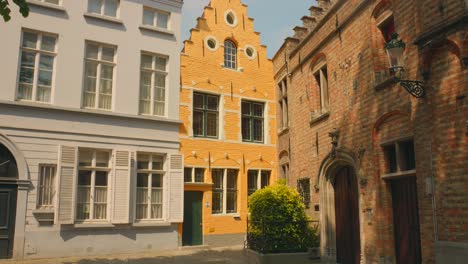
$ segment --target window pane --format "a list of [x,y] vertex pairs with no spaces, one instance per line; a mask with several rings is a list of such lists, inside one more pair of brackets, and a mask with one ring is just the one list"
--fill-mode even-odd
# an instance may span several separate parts
[[95,186],[107,186],[107,172],[103,171],[96,171],[95,174]]
[[114,17],[118,16],[117,15],[117,11],[119,3],[119,0],[105,0],[104,11],[104,15]]
[[96,167],[109,167],[109,159],[110,153],[106,151],[97,151],[96,154]]
[[252,140],[251,135],[251,124],[252,120],[249,118],[244,118],[246,117],[242,118],[242,136],[243,140],[251,141]]
[[261,174],[261,188],[265,188],[263,187],[269,186],[270,176],[270,171],[262,171]]
[[204,169],[202,168],[195,168],[195,182],[200,182],[200,183],[204,182]]
[[257,182],[258,184],[258,178],[257,180],[258,174],[258,170],[249,170],[248,173],[248,194],[249,196],[253,193],[258,189]]
[[396,148],[394,144],[387,146],[384,147],[384,152],[385,158],[387,165],[387,173],[392,173],[397,172],[397,167],[396,152]]
[[102,49],[102,55],[101,60],[106,61],[113,62],[114,60],[114,55],[115,51],[114,48],[104,47]]
[[167,13],[158,13],[157,20],[157,27],[166,29],[168,28],[168,24],[169,16]]
[[198,111],[194,111],[193,114],[193,131],[194,135],[201,136],[203,136],[204,135],[203,130],[204,123],[203,121],[204,117],[203,116],[203,112]]
[[253,115],[257,117],[263,117],[263,104],[258,104],[254,103],[253,106]]
[[151,69],[153,68],[152,63],[152,56],[147,55],[143,55],[142,53],[141,58],[141,67],[144,68]]
[[144,9],[143,14],[143,25],[147,25],[154,26],[154,12],[150,10],[146,9]]
[[198,94],[194,93],[194,101],[193,106],[194,108],[203,109],[204,107],[204,96],[202,94]]
[[156,59],[156,70],[165,71],[166,71],[166,66],[167,62],[166,58],[159,57],[155,57]]
[[155,101],[162,102],[166,101],[165,100],[165,89],[157,88],[155,90]]
[[86,170],[80,170],[78,176],[78,185],[81,186],[91,186],[91,179],[92,171]]
[[226,213],[236,213],[237,211],[237,191],[232,191],[228,190],[227,192]]
[[38,190],[38,207],[49,206],[53,206],[53,199],[55,191],[54,189],[55,183],[55,170],[56,172],[55,166],[51,166],[45,165],[44,166],[40,166],[39,185]]
[[52,72],[50,71],[46,71],[40,70],[38,74],[38,85],[47,86],[51,86],[52,80]]
[[89,150],[80,150],[79,153],[79,166],[92,166],[93,155],[93,151]]
[[22,46],[24,47],[31,48],[35,49],[36,47],[38,35],[30,32],[24,32],[23,35],[23,42]]
[[39,65],[39,69],[49,70],[51,71],[53,70],[54,56],[52,56],[41,54],[40,56]]
[[263,142],[263,120],[261,119],[255,119],[253,120],[254,122],[254,141],[258,141]]
[[[98,63],[90,61],[86,61],[86,67],[85,72],[86,76],[91,77],[97,77],[97,69]],[[92,90],[93,92],[95,89],[95,87],[91,89],[87,89],[90,91]]]
[[33,83],[34,75],[34,69],[21,67],[20,72],[20,77],[19,79],[20,83],[27,83],[31,84]]
[[23,51],[21,57],[21,66],[23,67],[27,67],[34,68],[35,64],[35,54],[37,53],[31,52]]
[[217,96],[213,96],[207,95],[207,109],[212,110],[218,110],[218,98]]
[[251,103],[249,102],[242,102],[242,115],[251,115],[251,111],[250,106],[251,108]]
[[55,50],[55,44],[56,38],[51,36],[44,36],[43,34],[41,44],[41,50],[49,51],[54,52]]
[[165,85],[165,81],[166,77],[164,74],[156,73],[155,76],[155,86],[158,87],[163,87],[164,89]]
[[142,187],[143,189],[143,187],[147,188],[149,183],[148,182],[148,175],[150,174],[142,173],[138,173],[137,176],[137,187]]
[[103,79],[112,80],[113,76],[113,66],[109,65],[102,64],[101,67],[101,78]]
[[164,158],[163,156],[157,155],[153,155],[152,158],[153,158],[152,163],[152,169],[155,170],[163,170]]
[[192,168],[184,168],[184,182],[192,182]]
[[238,170],[232,169],[228,169],[227,172],[227,189],[232,190],[237,190],[237,180]]
[[[95,93],[93,92],[85,92],[84,95],[83,102],[83,106],[86,107],[95,107]],[[87,85],[90,87],[94,87],[93,84],[95,85],[95,79],[92,79],[88,78],[87,81]]]
[[412,139],[411,141],[401,142],[399,143],[400,151],[399,155],[401,156],[401,162],[404,164],[400,164],[401,171],[411,170],[415,169],[415,162],[414,145]]
[[58,5],[60,0],[45,0],[45,2],[49,3],[56,4]]
[[213,189],[223,189],[223,178],[224,170],[222,169],[214,169],[213,168],[212,173]]
[[88,5],[88,12],[100,14],[101,12],[101,10],[102,0],[89,0]]
[[157,187],[158,188],[162,188],[163,186],[163,176],[159,174],[152,174],[152,186],[153,188]]
[[212,113],[208,112],[207,115],[207,125],[206,130],[207,134],[205,135],[212,137],[217,137],[218,133],[218,114],[216,113]]
[[149,158],[150,158],[148,154],[138,154],[137,157],[137,169],[149,169]]
[[36,100],[42,102],[50,102],[51,88],[50,86],[39,86],[38,85],[37,90]]
[[222,213],[223,209],[223,195],[222,191],[214,190],[213,189],[212,198],[212,213],[215,214]]
[[87,44],[86,51],[86,58],[94,59],[98,59],[98,51],[99,49],[97,45],[91,44]]
[[18,95],[18,99],[28,100],[32,100],[32,85],[26,84],[19,84]]

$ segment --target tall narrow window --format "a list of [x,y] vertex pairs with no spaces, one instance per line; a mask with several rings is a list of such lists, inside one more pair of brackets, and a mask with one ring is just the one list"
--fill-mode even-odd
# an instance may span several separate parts
[[271,171],[265,170],[249,170],[248,173],[248,196],[249,196],[255,192],[256,190],[264,188],[270,184],[270,177]]
[[216,214],[237,213],[237,187],[238,169],[213,169],[212,172],[213,187],[212,196],[212,213]]
[[288,184],[289,176],[289,164],[285,164],[280,167],[282,167],[283,177],[286,181]]
[[236,69],[237,67],[237,63],[236,65],[237,59],[237,48],[235,44],[231,41],[230,40],[226,40],[224,43],[224,67],[232,69]]
[[163,219],[163,198],[164,164],[165,157],[160,154],[138,154],[137,159],[137,187],[136,210],[136,220],[153,219]]
[[205,137],[218,138],[218,129],[219,107],[218,109],[219,101],[219,97],[215,95],[206,94],[198,93],[193,93],[193,130],[194,136],[201,137]]
[[140,88],[140,113],[145,114],[163,116],[165,113],[166,89],[167,67],[167,58],[159,55],[141,54],[141,65]]
[[110,110],[112,106],[113,81],[114,75],[114,69],[115,65],[114,61],[115,55],[115,47],[99,44],[91,43],[87,43],[86,46],[85,73],[85,80],[83,96],[83,107]]
[[56,165],[39,165],[39,177],[38,194],[37,207],[41,209],[44,208],[54,208],[55,186]]
[[100,15],[112,17],[117,17],[117,14],[120,2],[119,0],[89,0],[88,5],[88,12]]
[[287,87],[287,79],[285,78],[280,82],[279,87],[279,91],[280,97],[279,101],[280,109],[281,122],[280,123],[280,129],[284,129],[288,128],[289,124],[288,112],[288,108]]
[[158,28],[167,29],[169,28],[169,23],[170,13],[158,10],[151,9],[149,8],[144,8],[143,13],[143,25],[151,26],[154,27]]
[[54,65],[56,53],[56,45],[57,37],[49,34],[36,32],[23,31],[21,50],[21,55],[20,72],[18,85],[17,98],[19,100],[23,100],[50,103],[52,91],[53,81]]
[[297,182],[297,188],[299,193],[301,197],[301,199],[307,209],[308,208],[310,207],[310,178],[302,178],[304,179],[299,179]]
[[80,149],[79,152],[78,188],[77,203],[77,220],[103,220],[107,219],[108,201],[108,176],[110,169],[110,151],[105,151],[84,149]]
[[242,135],[243,141],[254,142],[259,143],[263,143],[264,139],[264,105],[263,103],[248,101],[242,101]]
[[314,72],[314,76],[316,80],[319,89],[320,101],[320,111],[321,113],[325,113],[329,111],[329,105],[328,88],[328,84],[327,69],[326,65],[322,65],[324,66],[320,66],[320,68]]

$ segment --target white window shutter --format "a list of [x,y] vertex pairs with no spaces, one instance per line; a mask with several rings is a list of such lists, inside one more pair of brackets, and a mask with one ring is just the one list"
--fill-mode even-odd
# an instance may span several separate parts
[[117,224],[122,224],[129,223],[130,217],[130,193],[132,165],[132,153],[128,151],[116,151],[115,154],[114,181],[113,204],[113,212],[112,223]]
[[77,147],[69,146],[59,146],[59,160],[58,173],[59,177],[58,181],[59,185],[57,189],[58,189],[58,202],[57,200],[58,213],[56,218],[56,222],[60,224],[74,224],[74,204],[75,184],[77,160],[78,156]]
[[169,222],[175,223],[179,223],[183,222],[183,212],[184,192],[183,169],[183,155],[177,155],[170,155],[169,183],[169,204],[168,202],[169,210]]

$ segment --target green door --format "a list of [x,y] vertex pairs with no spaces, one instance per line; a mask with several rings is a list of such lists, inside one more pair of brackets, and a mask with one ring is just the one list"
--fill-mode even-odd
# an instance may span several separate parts
[[183,246],[187,246],[202,245],[202,204],[203,192],[196,192],[188,191],[184,193],[184,211],[183,234],[182,238],[183,242]]

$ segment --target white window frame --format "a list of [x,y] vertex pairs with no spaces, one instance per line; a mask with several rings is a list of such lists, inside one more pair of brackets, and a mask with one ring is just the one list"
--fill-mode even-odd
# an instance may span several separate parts
[[[206,168],[200,167],[185,167],[184,170],[184,183],[204,183],[205,181],[205,174]],[[195,181],[195,173],[196,169],[202,169],[203,171],[203,181],[199,182],[200,181]],[[185,171],[186,169],[190,169],[191,171],[191,181],[185,181]]]
[[[96,109],[108,111],[112,111],[113,109],[114,95],[116,75],[116,65],[117,47],[113,45],[94,42],[90,41],[86,41],[85,46],[85,62],[84,66],[83,79],[82,106],[83,108],[92,109]],[[112,66],[112,82],[111,95],[111,103],[110,108],[100,108],[99,103],[101,94],[100,91],[101,73],[101,69],[102,65]],[[94,107],[89,106],[85,106],[85,94],[87,93],[86,89],[87,73],[87,69],[86,62],[92,62],[97,63],[96,76],[96,81],[94,95],[95,93]],[[113,61],[102,61],[102,50],[105,46],[105,48],[110,48],[114,50]],[[87,58],[87,51],[88,45],[98,46],[98,50],[97,59]]]
[[[111,173],[110,173],[112,169],[111,162],[113,158],[112,151],[108,150],[101,149],[79,148],[78,153],[81,151],[92,151],[93,153],[92,162],[91,166],[79,166],[80,159],[80,155],[78,155],[78,172],[82,170],[85,171],[91,171],[90,194],[90,206],[89,219],[78,219],[78,204],[79,180],[78,182],[79,173],[78,173],[75,187],[77,191],[76,201],[74,205],[75,213],[75,220],[80,223],[92,223],[96,222],[100,223],[105,222],[109,222],[110,218],[111,206],[111,194],[110,190],[111,182]],[[96,219],[94,216],[94,210],[95,204],[94,200],[95,190],[95,179],[97,171],[107,172],[107,188],[106,215],[106,219]],[[106,152],[109,154],[108,167],[96,167],[96,160],[97,152]]]
[[[249,179],[249,171],[257,171],[256,180],[257,180],[255,188],[255,191],[266,187],[266,186],[262,187],[261,188],[262,182],[262,172],[269,172],[268,177],[268,184],[267,186],[270,186],[271,182],[271,176],[272,170],[268,169],[249,169],[247,173],[247,187],[248,187]],[[249,187],[248,189],[248,192],[250,191]],[[248,195],[248,196],[252,195],[248,193]]]
[[[325,61],[324,61],[315,66],[315,67],[313,71],[313,75],[319,85],[320,105],[320,113],[325,113],[329,112],[329,107],[328,76],[327,65]],[[327,74],[324,73],[326,70]]]
[[[139,103],[139,114],[143,115],[166,116],[167,110],[168,86],[169,86],[168,82],[168,78],[169,72],[168,73],[169,58],[168,56],[146,52],[142,52],[140,58],[140,80]],[[151,73],[150,102],[150,113],[143,113],[141,106],[142,96],[142,89],[141,91],[142,84],[142,80],[141,76],[142,72],[147,72]],[[157,101],[157,102],[165,104],[164,105],[162,114],[156,114],[154,105],[156,101],[156,88],[157,89],[162,87],[155,87],[156,81],[156,74],[160,74],[165,76],[164,99],[164,101]],[[141,62],[143,56],[151,56],[152,60],[152,69],[147,68],[143,68]],[[165,67],[165,71],[160,70],[156,68],[156,62],[157,58],[165,59],[166,63]]]
[[58,3],[54,3],[50,2],[47,0],[29,0],[26,2],[31,2],[29,1],[34,2],[34,1],[37,2],[41,2],[45,4],[48,4],[57,6],[61,6],[62,5],[62,1],[64,0],[58,0]]
[[[222,202],[223,202],[222,211],[218,213],[214,213],[212,209],[211,214],[214,215],[237,215],[239,212],[239,201],[238,203],[239,197],[239,175],[240,169],[238,168],[212,168],[212,170],[219,170],[223,170],[223,184],[222,193],[223,197]],[[228,170],[235,170],[237,171],[236,178],[236,197],[235,202],[236,212],[227,212],[227,196]],[[213,184],[214,183],[213,178],[213,171],[211,172]],[[213,205],[213,200],[212,203]]]
[[105,15],[104,10],[105,10],[105,6],[107,2],[112,0],[99,0],[97,1],[101,1],[100,12],[98,13],[92,12],[90,9],[90,2],[93,0],[88,0],[87,12],[90,14],[94,14],[100,16],[114,18],[119,18],[120,16],[120,7],[121,1],[119,0],[117,0],[117,4],[116,15],[114,16]]
[[[56,193],[57,164],[39,164],[38,182],[37,191],[37,209],[52,209],[55,207]],[[46,176],[51,178],[45,181]],[[47,187],[43,182],[48,182]],[[46,200],[50,201],[47,203],[43,202]]]
[[[137,165],[138,163],[138,155],[149,155],[148,165],[148,169],[138,169],[138,165],[136,176],[137,177],[139,173],[147,174],[148,179],[148,183],[147,190],[148,188],[147,207],[146,218],[137,218],[137,212],[136,214],[137,206],[137,199],[135,198],[134,218],[136,223],[141,222],[156,221],[160,221],[166,219],[166,206],[165,206],[167,199],[165,196],[167,191],[167,187],[166,171],[167,155],[160,153],[156,153],[139,152],[137,155]],[[161,189],[162,193],[162,199],[161,203],[162,211],[161,218],[151,218],[152,200],[152,189],[155,187],[152,187],[152,174],[159,174],[162,178],[162,187],[156,187]],[[153,157],[158,157],[162,158],[163,165],[162,170],[153,170]],[[136,195],[139,187],[135,184],[135,193]],[[135,183],[136,183],[138,179],[136,178]]]
[[[238,48],[236,44],[233,40],[229,39],[225,39],[223,47],[224,47],[224,53],[223,57],[224,61],[223,67],[228,69],[237,70],[238,64]],[[228,60],[227,60],[225,55],[229,55],[233,58]],[[227,47],[226,43],[231,43],[233,47]]]
[[[55,81],[55,75],[58,40],[58,35],[44,32],[26,29],[22,29],[20,48],[20,53],[18,65],[18,74],[17,81],[16,94],[15,98],[19,101],[25,101],[41,103],[49,104],[53,102],[54,87]],[[37,100],[38,81],[39,75],[39,63],[41,55],[48,55],[54,57],[54,61],[52,67],[52,72],[50,92],[50,97],[48,102],[44,101]],[[33,79],[33,83],[27,85],[32,85],[32,92],[31,99],[27,99],[19,98],[20,81],[21,69],[21,64],[23,52],[27,52],[34,53],[35,58],[34,65]],[[54,37],[55,39],[54,52],[43,50],[41,48],[43,36]],[[23,47],[24,35],[26,33],[28,33],[37,35],[36,47],[34,48]]]
[[[159,29],[167,30],[171,30],[171,12],[165,11],[144,6],[143,9],[142,21],[142,25],[152,27]],[[153,23],[151,24],[145,24],[144,21],[144,15],[145,11],[152,12],[153,14]],[[158,26],[158,22],[160,14],[165,15],[167,15],[167,23],[166,27],[160,27]]]

